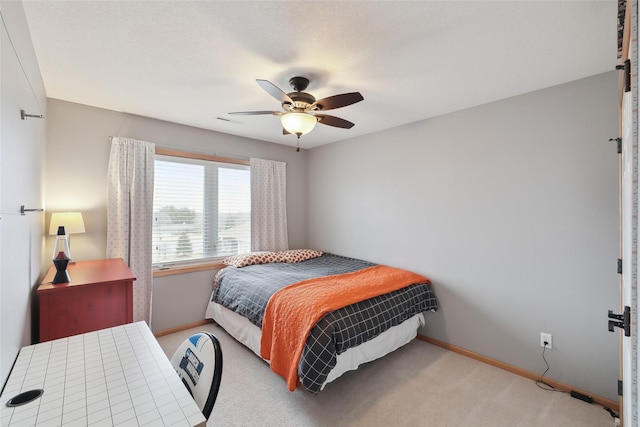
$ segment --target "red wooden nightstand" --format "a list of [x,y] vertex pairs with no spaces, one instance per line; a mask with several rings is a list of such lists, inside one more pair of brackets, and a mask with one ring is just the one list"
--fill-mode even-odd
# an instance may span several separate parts
[[39,298],[40,326],[40,342],[56,339],[133,322],[133,282],[136,278],[123,260],[118,258],[92,261],[79,261],[69,265],[67,269],[71,282],[58,284],[51,283],[56,271],[52,265],[37,290]]

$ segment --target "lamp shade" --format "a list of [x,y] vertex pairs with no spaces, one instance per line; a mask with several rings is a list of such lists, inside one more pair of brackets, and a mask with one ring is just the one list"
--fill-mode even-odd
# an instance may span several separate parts
[[315,116],[305,113],[292,112],[294,113],[286,113],[281,116],[281,122],[284,129],[290,133],[298,135],[298,136],[303,135],[311,131],[315,126],[317,122],[317,118]]
[[60,213],[52,213],[49,229],[49,235],[56,235],[60,226],[63,226],[66,234],[76,234],[85,232],[85,228],[82,215],[80,212],[62,212]]

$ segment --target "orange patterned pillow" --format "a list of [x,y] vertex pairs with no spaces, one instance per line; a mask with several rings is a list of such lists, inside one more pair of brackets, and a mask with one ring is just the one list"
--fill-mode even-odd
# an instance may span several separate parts
[[231,256],[223,260],[223,264],[240,268],[245,266],[270,263],[275,262],[284,262],[283,257],[279,253],[268,251],[259,251],[257,252],[253,252]]
[[287,262],[291,263],[300,262],[319,257],[324,254],[322,253],[324,252],[307,249],[296,249],[292,250],[281,251],[277,253],[282,255],[283,262]]

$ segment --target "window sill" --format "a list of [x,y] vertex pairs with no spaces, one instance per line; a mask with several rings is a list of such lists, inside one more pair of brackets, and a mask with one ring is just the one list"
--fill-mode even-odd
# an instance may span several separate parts
[[214,262],[201,263],[187,264],[177,265],[169,267],[158,268],[153,270],[153,277],[160,277],[180,274],[203,271],[220,269],[226,266],[220,261],[212,261]]

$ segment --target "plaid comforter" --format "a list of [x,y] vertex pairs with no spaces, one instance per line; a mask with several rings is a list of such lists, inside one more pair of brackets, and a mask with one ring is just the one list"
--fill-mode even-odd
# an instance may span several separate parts
[[[337,356],[348,349],[363,343],[416,314],[437,308],[437,302],[429,284],[414,284],[399,290],[338,309],[325,315],[312,329],[305,346],[298,368],[298,373],[303,387],[313,393],[318,393],[328,374],[335,365]],[[262,327],[262,320],[269,298],[278,290],[284,287],[310,278],[348,273],[376,265],[369,262],[325,253],[323,256],[298,263],[276,263],[248,266],[240,268],[230,267],[222,269],[216,276],[212,297],[213,301],[247,318],[258,327]]]

